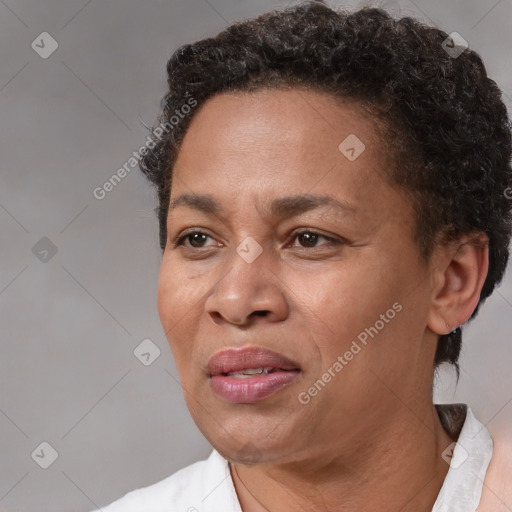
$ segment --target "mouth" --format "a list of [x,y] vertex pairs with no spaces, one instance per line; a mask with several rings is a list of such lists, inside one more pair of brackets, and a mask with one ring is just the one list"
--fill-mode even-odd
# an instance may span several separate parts
[[264,400],[291,384],[297,378],[301,370],[297,363],[282,355],[268,350],[256,347],[248,347],[241,349],[228,349],[215,354],[210,360],[207,367],[210,377],[211,388],[218,396],[231,403],[252,403]]
[[260,367],[258,368],[248,368],[240,370],[227,373],[223,373],[222,375],[226,376],[240,379],[241,378],[253,378],[254,376],[265,375],[270,373],[274,373],[282,370],[280,368],[270,367]]

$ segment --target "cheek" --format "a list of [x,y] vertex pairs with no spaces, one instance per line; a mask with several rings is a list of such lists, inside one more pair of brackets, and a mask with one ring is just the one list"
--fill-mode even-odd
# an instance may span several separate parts
[[157,299],[158,312],[160,317],[160,320],[166,332],[168,329],[168,325],[170,322],[173,309],[173,295],[172,297],[173,288],[171,285],[171,276],[168,275],[167,269],[164,263],[162,263],[158,280]]
[[374,259],[372,264],[363,263],[362,259],[342,269],[324,276],[324,278],[315,285],[315,292],[309,296],[310,300],[309,306],[313,308],[322,321],[330,327],[332,332],[344,339],[353,336],[369,325],[373,325],[381,313],[385,313],[399,297],[399,288],[395,279],[393,269],[382,264],[381,269]]
[[157,301],[160,318],[163,325],[168,329],[173,322],[177,322],[180,318],[184,323],[188,312],[192,312],[195,304],[197,304],[205,290],[201,285],[201,280],[188,275],[184,269],[170,258],[164,256],[160,270],[158,282]]
[[165,266],[162,266],[160,273],[158,284],[157,300],[159,317],[167,340],[172,352],[174,360],[181,378],[187,377],[184,374],[184,369],[187,365],[187,355],[184,349],[186,344],[179,342],[182,338],[181,330],[186,329],[186,307],[178,300],[179,290],[173,279],[174,275],[169,275]]
[[323,367],[330,367],[339,355],[347,354],[348,365],[344,372],[345,378],[358,379],[361,372],[366,372],[366,368],[377,367],[389,358],[390,353],[406,355],[401,344],[403,339],[407,339],[409,328],[407,318],[410,311],[410,286],[399,265],[376,256],[371,258],[360,258],[358,262],[354,261],[349,270],[333,273],[317,287],[313,300],[308,304],[319,319],[316,323],[320,330],[315,332],[319,340],[323,340],[320,346]]
[[177,342],[182,336],[181,332],[189,325],[192,308],[193,303],[197,301],[194,297],[194,288],[190,283],[184,282],[183,278],[174,266],[164,260],[161,267],[158,281],[157,300],[158,311],[161,323],[168,341],[174,353],[178,346]]
[[160,270],[157,293],[157,303],[160,320],[169,345],[171,349],[180,374],[185,370],[188,361],[194,356],[194,352],[198,347],[194,340],[196,340],[204,305],[204,296],[207,292],[208,284],[202,275],[194,274],[189,274],[181,267],[169,258],[164,257]]

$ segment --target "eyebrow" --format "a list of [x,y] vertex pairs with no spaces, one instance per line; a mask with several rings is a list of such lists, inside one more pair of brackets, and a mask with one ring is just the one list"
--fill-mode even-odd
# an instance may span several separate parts
[[[269,212],[272,217],[277,218],[290,218],[318,208],[333,210],[339,213],[353,213],[357,210],[354,206],[344,201],[339,200],[327,195],[321,195],[306,194],[284,197],[272,200],[269,207]],[[217,215],[221,216],[222,208],[220,204],[210,195],[188,194],[183,194],[169,203],[169,212],[184,206],[209,214]]]

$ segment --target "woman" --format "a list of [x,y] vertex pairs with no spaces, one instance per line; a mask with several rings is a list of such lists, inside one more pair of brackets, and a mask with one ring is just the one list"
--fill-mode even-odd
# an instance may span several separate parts
[[487,76],[479,56],[459,39],[407,17],[396,21],[382,10],[367,8],[348,14],[311,2],[231,26],[217,36],[178,49],[168,63],[169,85],[159,126],[153,130],[154,147],[144,155],[140,167],[158,189],[162,260],[158,296],[159,314],[178,368],[187,405],[197,426],[215,449],[211,456],[148,488],[135,491],[102,510],[106,512],[149,511],[354,511],[476,511],[493,452],[493,440],[466,404],[435,405],[432,396],[434,371],[442,362],[458,366],[462,328],[501,280],[507,261],[510,236],[511,136],[499,88]]

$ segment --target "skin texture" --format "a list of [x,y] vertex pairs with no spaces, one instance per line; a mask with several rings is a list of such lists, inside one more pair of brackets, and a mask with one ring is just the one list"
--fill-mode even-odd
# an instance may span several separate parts
[[[214,96],[195,115],[183,141],[173,172],[171,202],[182,194],[210,194],[223,209],[214,215],[181,205],[168,213],[169,239],[162,260],[158,294],[159,314],[178,368],[188,408],[202,433],[231,464],[232,477],[244,512],[323,510],[430,511],[449,468],[440,455],[452,441],[441,425],[432,403],[433,363],[438,334],[445,334],[466,321],[475,307],[488,268],[485,236],[464,237],[459,242],[438,246],[429,262],[422,259],[414,239],[414,216],[408,195],[388,185],[383,176],[388,161],[374,122],[360,105],[339,101],[326,94],[297,89],[225,94]],[[278,352],[300,364],[301,372],[294,382],[261,402],[233,405],[212,392],[206,366],[211,356],[226,347],[258,346]],[[360,333],[374,324],[397,302],[402,308],[307,405],[298,401],[298,395],[312,386],[350,346]],[[274,198],[304,194],[328,195],[350,206],[341,212],[319,208],[293,217],[271,217],[268,206]],[[365,150],[352,162],[337,147],[351,133],[365,143]],[[249,264],[235,250],[248,236],[257,241],[263,252]],[[190,237],[177,246],[171,242],[190,227],[209,235],[194,246]],[[310,239],[294,235],[295,230],[312,230],[335,239]]]

